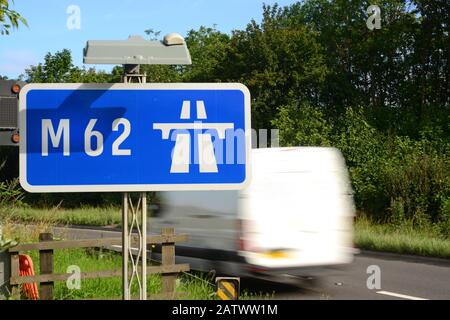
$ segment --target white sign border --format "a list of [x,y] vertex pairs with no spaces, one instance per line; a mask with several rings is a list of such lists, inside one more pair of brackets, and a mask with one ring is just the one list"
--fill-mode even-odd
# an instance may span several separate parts
[[[151,83],[141,84],[135,83],[131,84],[119,83],[110,84],[108,83],[91,83],[87,84],[77,83],[42,83],[38,84],[27,84],[21,90],[19,96],[19,131],[20,135],[19,150],[19,178],[21,186],[28,192],[37,193],[87,192],[136,192],[159,191],[179,191],[208,190],[240,190],[245,188],[249,185],[251,178],[251,117],[250,112],[251,98],[249,90],[245,85],[238,83]],[[69,89],[74,90],[80,89],[85,90],[194,90],[240,90],[244,95],[245,120],[244,118],[245,133],[246,155],[245,164],[246,168],[244,181],[240,183],[192,184],[129,184],[121,185],[117,184],[107,185],[30,185],[27,180],[26,151],[26,101],[27,93],[32,90],[50,90],[65,90]]]

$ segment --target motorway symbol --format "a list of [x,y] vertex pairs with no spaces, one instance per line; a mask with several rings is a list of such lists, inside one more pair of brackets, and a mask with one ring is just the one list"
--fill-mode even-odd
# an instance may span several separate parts
[[218,190],[243,188],[249,181],[250,121],[250,97],[246,86],[237,84],[36,84],[24,86],[20,95],[20,180],[23,187],[29,192],[70,192],[188,190]]
[[[181,130],[206,128],[217,131],[219,139],[225,139],[225,130],[234,128],[234,123],[210,123],[203,125],[201,121],[189,123],[154,123],[152,128],[161,130],[163,139],[168,139],[171,130],[176,129]],[[191,135],[188,133],[179,133],[176,138],[176,142],[172,159],[171,173],[188,173],[190,164],[190,147]],[[199,133],[197,149],[199,154],[203,156],[199,157],[199,172],[211,172],[218,173],[217,162],[215,158],[211,134],[209,133]],[[197,119],[207,119],[204,101],[196,101]],[[180,119],[190,119],[190,101],[183,101],[181,112]]]

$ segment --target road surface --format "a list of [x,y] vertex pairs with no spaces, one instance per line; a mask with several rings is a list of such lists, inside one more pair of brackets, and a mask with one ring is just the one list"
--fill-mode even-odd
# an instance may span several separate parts
[[[368,252],[363,251],[355,256],[354,262],[342,270],[330,270],[317,276],[317,283],[301,283],[297,286],[291,285],[277,285],[256,281],[252,281],[247,285],[248,289],[253,288],[253,290],[269,292],[275,290],[274,299],[324,299],[355,300],[364,299],[377,300],[381,299],[385,300],[400,299],[415,300],[428,299],[433,300],[450,299],[450,261],[439,259],[418,258],[393,254]],[[372,269],[366,270],[371,266],[378,266],[380,273],[380,288],[369,289],[367,285],[368,278],[373,275]],[[370,280],[368,284],[374,284]]]

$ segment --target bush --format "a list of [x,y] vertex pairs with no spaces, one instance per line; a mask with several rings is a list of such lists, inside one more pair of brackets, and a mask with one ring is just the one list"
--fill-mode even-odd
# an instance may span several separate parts
[[21,204],[24,197],[24,192],[19,184],[19,179],[17,178],[12,180],[0,183],[0,207],[8,207]]
[[355,199],[358,209],[387,222],[400,226],[405,221],[411,221],[416,228],[433,228],[438,224],[442,233],[448,235],[449,226],[450,172],[450,154],[447,148],[443,147],[442,140],[431,141],[425,134],[418,140],[413,140],[407,137],[390,134],[383,134],[370,125],[362,109],[348,108],[346,112],[339,120],[335,127],[333,138],[333,144],[341,149],[346,159],[349,169],[355,194]]
[[323,112],[318,108],[312,107],[304,103],[293,102],[285,106],[281,107],[276,119],[272,121],[272,124],[280,130],[280,144],[286,146],[329,146],[330,142],[329,137],[331,132],[332,126],[325,120]]
[[[3,175],[3,179],[0,179],[0,207],[9,207],[14,205],[21,204],[24,196],[24,192],[20,186],[19,179],[15,177],[7,181]],[[8,161],[6,159],[2,161],[0,159],[0,173],[3,173],[5,168]]]
[[413,141],[406,137],[395,137],[392,141],[388,142],[386,148],[389,151],[385,160],[382,165],[382,174],[380,183],[384,188],[387,197],[396,199],[396,201],[401,201],[404,211],[405,218],[414,218],[418,224],[426,223],[427,220],[438,221],[443,218],[443,211],[445,202],[450,198],[450,159],[448,154],[442,153],[438,153],[433,149],[429,147],[430,143],[425,139],[418,141]]
[[86,206],[97,207],[109,207],[120,206],[122,199],[121,193],[27,193],[24,199],[24,202],[34,207],[43,208],[48,208],[59,207],[67,209],[72,209]]
[[332,141],[332,145],[340,149],[345,157],[350,174],[357,208],[373,215],[380,215],[389,204],[390,199],[385,197],[383,193],[383,189],[379,182],[381,173],[380,166],[385,153],[383,145],[384,137],[375,128],[370,125],[362,108],[347,108],[346,112],[338,119],[333,132]]
[[446,235],[449,240],[450,240],[450,198],[448,198],[443,201],[441,211],[440,219],[438,222],[438,226],[439,224],[441,234]]
[[285,146],[299,145],[334,146],[341,150],[345,158],[350,173],[356,205],[359,210],[381,221],[400,227],[407,224],[411,227],[440,233],[448,237],[450,228],[450,154],[448,145],[441,134],[432,135],[429,128],[417,140],[391,133],[384,133],[376,129],[369,121],[370,115],[362,108],[349,108],[334,122],[328,121],[320,109],[297,103],[292,103],[282,107],[273,124],[280,129],[280,143]]

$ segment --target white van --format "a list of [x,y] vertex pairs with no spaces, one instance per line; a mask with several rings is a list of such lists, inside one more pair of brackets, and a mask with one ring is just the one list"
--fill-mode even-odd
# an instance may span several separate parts
[[150,218],[148,229],[156,233],[164,227],[174,227],[177,233],[186,233],[190,239],[187,243],[176,244],[177,263],[190,263],[192,269],[207,271],[214,270],[218,273],[246,277],[261,277],[265,278],[318,267],[340,265],[350,263],[353,258],[353,231],[354,206],[351,187],[345,163],[340,151],[334,148],[308,147],[253,149],[251,154],[252,178],[249,188],[239,191],[209,191],[165,192],[159,193],[160,205],[154,217]]

